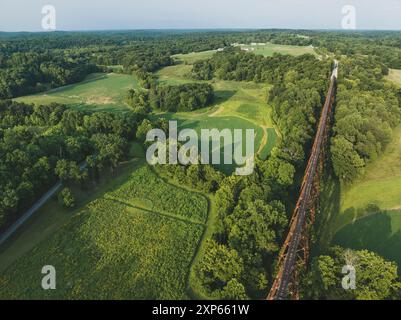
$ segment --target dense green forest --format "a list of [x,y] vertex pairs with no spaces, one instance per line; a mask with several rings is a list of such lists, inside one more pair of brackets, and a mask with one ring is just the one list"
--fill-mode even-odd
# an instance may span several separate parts
[[[127,154],[127,143],[135,137],[136,129],[142,118],[134,113],[119,114],[105,113],[88,114],[83,112],[68,109],[62,105],[38,106],[33,106],[5,100],[0,102],[0,156],[2,160],[0,164],[0,191],[2,195],[0,205],[0,228],[12,220],[50,187],[58,178],[67,184],[74,182],[78,182],[85,186],[89,179],[97,179],[100,171],[106,168],[114,169]],[[86,160],[87,169],[80,170],[79,165]]]
[[[136,72],[146,88],[150,87],[153,81],[151,72],[173,63],[171,56],[175,54],[224,48],[234,43],[270,42],[280,44],[314,46],[324,54],[331,52],[337,55],[368,55],[376,58],[382,63],[393,68],[401,68],[401,41],[398,33],[388,32],[350,33],[309,31],[261,30],[260,31],[216,32],[208,32],[204,33],[189,31],[165,32],[161,31],[125,32],[98,32],[86,33],[60,32],[39,34],[21,33],[0,33],[0,98],[10,98],[55,87],[82,80],[85,76],[101,67],[103,71],[106,66],[122,65],[125,73]],[[203,68],[201,78],[210,78],[209,71]],[[249,79],[250,75],[244,74],[236,76]]]
[[[337,246],[329,249],[328,254],[317,256],[312,260],[310,269],[303,280],[303,293],[305,298],[310,299],[337,300],[387,300],[391,299],[398,300],[401,298],[401,283],[397,274],[398,268],[396,262],[387,261],[378,255],[367,250],[361,250],[357,251],[346,249]],[[341,279],[345,275],[341,273],[342,269],[344,265],[350,265],[355,266],[355,271],[358,278],[358,284],[354,290],[345,290],[340,286],[337,279]]]
[[342,181],[349,183],[362,173],[366,164],[379,156],[392,138],[392,129],[401,121],[401,90],[390,83],[383,80],[383,76],[388,74],[388,68],[377,59],[371,57],[353,56],[341,59],[341,71],[343,75],[340,79],[338,87],[337,103],[335,115],[334,135],[331,148],[333,165],[336,174]]
[[5,99],[37,92],[81,81],[89,74],[100,70],[100,68],[89,62],[85,58],[75,57],[68,55],[60,57],[56,55],[45,53],[42,54],[33,52],[15,52],[8,57],[0,56],[0,98]]
[[214,98],[214,94],[212,86],[208,84],[196,83],[191,84],[186,84],[174,86],[161,86],[153,87],[149,92],[131,89],[128,94],[128,102],[135,110],[142,111],[148,111],[152,109],[171,112],[190,111],[206,107],[212,103]]

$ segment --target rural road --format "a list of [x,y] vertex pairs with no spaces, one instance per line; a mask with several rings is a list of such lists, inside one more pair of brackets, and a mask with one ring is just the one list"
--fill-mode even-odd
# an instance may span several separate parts
[[[61,181],[60,181],[50,189],[37,201],[33,204],[31,208],[24,213],[20,218],[5,231],[0,236],[0,246],[9,239],[10,236],[15,233],[18,228],[22,225],[39,209],[60,189],[62,185]],[[83,170],[88,165],[84,163],[80,165],[80,170]]]
[[28,210],[12,225],[2,234],[0,236],[0,246],[23,224],[40,208],[42,207],[47,200],[51,197],[61,188],[62,184],[63,183],[59,182],[55,185],[45,194]]

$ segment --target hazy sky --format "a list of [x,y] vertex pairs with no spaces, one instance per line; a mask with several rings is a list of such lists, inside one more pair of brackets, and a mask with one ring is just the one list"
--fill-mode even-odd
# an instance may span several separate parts
[[44,5],[53,5],[56,10],[56,25],[58,30],[80,30],[170,28],[295,28],[318,29],[340,29],[343,17],[341,8],[345,5],[354,5],[356,9],[356,29],[401,29],[401,0],[257,0],[104,0],[0,0],[0,31],[41,31],[42,16],[41,11]]

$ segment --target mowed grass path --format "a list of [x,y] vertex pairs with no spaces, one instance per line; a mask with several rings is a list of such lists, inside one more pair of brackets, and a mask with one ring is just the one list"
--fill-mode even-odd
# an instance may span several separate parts
[[[177,55],[176,58],[178,64],[164,68],[157,73],[160,85],[175,85],[196,82],[206,82],[211,83],[215,91],[216,99],[215,104],[208,108],[192,112],[169,114],[161,114],[161,115],[179,121],[181,126],[193,128],[198,131],[203,128],[210,129],[255,129],[255,150],[262,159],[266,158],[276,143],[278,137],[270,116],[271,108],[267,103],[267,95],[270,88],[269,84],[263,84],[251,82],[242,82],[218,80],[214,79],[210,81],[196,81],[190,78],[190,73],[192,69],[192,62],[207,58],[213,55],[214,51],[208,51],[204,53],[193,53],[186,55]],[[217,166],[223,171],[228,173],[232,171],[233,167]]]
[[90,75],[82,82],[50,90],[46,92],[33,95],[16,98],[15,100],[27,103],[40,104],[48,104],[54,102],[65,104],[70,107],[83,110],[102,111],[124,111],[129,110],[124,101],[127,94],[128,90],[132,88],[139,88],[138,80],[133,76],[129,75],[112,73],[106,74],[97,73]]
[[[77,210],[64,219],[64,224],[49,231],[49,227],[39,223],[28,226],[25,232],[33,236],[35,232],[48,234],[29,248],[18,249],[18,242],[14,242],[0,253],[0,299],[186,299],[189,270],[204,231],[208,210],[208,202],[206,197],[169,184],[161,179],[142,160],[132,164],[118,177],[90,202]],[[57,290],[44,291],[41,287],[42,267],[49,264],[55,266],[57,273]],[[54,214],[55,207],[51,206],[40,214],[50,217]]]

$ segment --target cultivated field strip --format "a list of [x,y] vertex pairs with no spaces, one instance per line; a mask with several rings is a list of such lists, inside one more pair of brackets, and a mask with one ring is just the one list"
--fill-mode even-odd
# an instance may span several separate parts
[[193,193],[184,189],[178,188],[165,182],[160,178],[147,166],[143,166],[131,174],[130,180],[120,188],[107,194],[107,198],[118,200],[122,202],[148,209],[155,212],[160,212],[171,216],[175,216],[183,218],[195,223],[205,223],[207,218],[208,203],[206,198],[198,194]]
[[[186,299],[186,281],[190,265],[203,231],[202,226],[162,216],[156,213],[147,212],[101,198],[91,203],[59,231],[11,265],[0,277],[0,298],[27,299]],[[44,264],[51,264],[57,269],[57,290],[43,290],[39,283],[43,275],[39,272]]]

